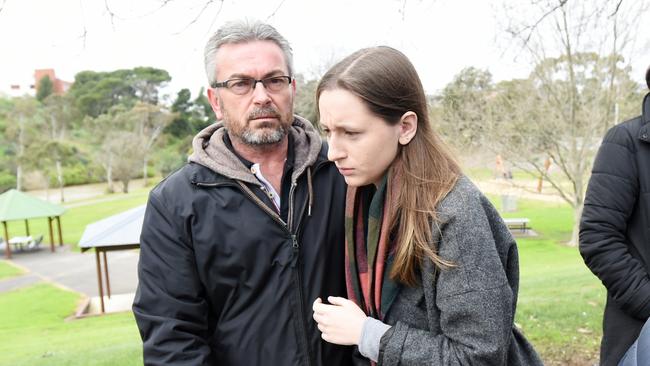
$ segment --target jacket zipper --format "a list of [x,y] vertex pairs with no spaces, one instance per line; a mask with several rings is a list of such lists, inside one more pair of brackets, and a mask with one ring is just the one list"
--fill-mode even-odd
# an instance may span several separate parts
[[[295,228],[295,234],[292,234],[292,245],[295,258],[297,258],[295,267],[295,271],[299,295],[300,313],[300,317],[303,328],[303,338],[306,343],[308,363],[310,365],[314,364],[312,357],[313,355],[310,346],[309,339],[307,336],[307,325],[304,312],[305,307],[304,300],[304,296],[302,288],[302,277],[300,271],[300,246],[297,239],[301,226],[307,201],[305,201],[300,212],[301,212],[298,223]],[[292,184],[289,196],[290,201],[288,217],[288,221],[290,225],[293,223],[294,192],[298,182],[292,182]],[[314,176],[320,167],[326,163],[322,163],[316,166],[312,172],[312,176]],[[293,229],[289,225],[290,230]]]
[[[307,336],[307,325],[305,320],[303,292],[302,289],[302,278],[300,272],[300,246],[297,239],[298,228],[296,228],[296,234],[293,235],[291,226],[293,214],[293,203],[297,182],[292,182],[289,197],[290,202],[288,216],[288,223],[284,222],[279,215],[255,195],[250,188],[240,181],[236,181],[246,196],[247,196],[285,229],[291,236],[293,253],[296,260],[293,269],[296,279],[298,289],[299,311],[302,334],[300,336],[305,344],[307,356],[308,365],[312,366],[314,363],[312,359],[312,353],[309,340]],[[214,183],[205,183],[195,182],[196,186],[207,187],[215,187],[221,185],[230,185],[232,184]],[[304,205],[302,210],[304,213]]]

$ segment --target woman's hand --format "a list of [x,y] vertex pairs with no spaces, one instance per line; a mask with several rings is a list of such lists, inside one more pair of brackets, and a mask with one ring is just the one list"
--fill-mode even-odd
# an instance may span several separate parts
[[318,328],[322,333],[322,339],[328,342],[341,345],[356,345],[359,343],[364,323],[367,316],[354,302],[344,298],[331,296],[327,299],[330,304],[324,304],[319,297],[313,302],[314,320],[318,323]]

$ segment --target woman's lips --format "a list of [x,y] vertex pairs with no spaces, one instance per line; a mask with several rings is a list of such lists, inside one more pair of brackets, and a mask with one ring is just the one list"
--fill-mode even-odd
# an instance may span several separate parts
[[341,175],[346,176],[352,174],[352,173],[354,169],[350,168],[341,168],[339,167],[338,169]]

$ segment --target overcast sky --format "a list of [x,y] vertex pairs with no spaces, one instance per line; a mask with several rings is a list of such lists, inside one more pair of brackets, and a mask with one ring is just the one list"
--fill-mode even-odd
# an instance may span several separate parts
[[[472,66],[489,69],[497,80],[527,76],[531,68],[525,61],[514,62],[512,54],[503,55],[504,36],[496,22],[494,5],[487,1],[453,0],[331,0],[324,1],[304,0],[226,0],[222,1],[196,0],[171,1],[161,8],[162,0],[0,0],[0,61],[0,91],[12,83],[26,84],[32,81],[35,68],[54,68],[59,78],[72,82],[76,73],[83,70],[107,71],[138,66],[151,66],[167,70],[173,78],[170,92],[187,86],[193,93],[206,84],[202,58],[203,47],[209,37],[224,21],[244,17],[269,21],[292,43],[296,70],[310,76],[319,75],[335,61],[362,47],[385,44],[398,48],[406,54],[416,66],[427,92],[432,93],[442,89],[463,67]],[[114,15],[112,21],[105,1]]]

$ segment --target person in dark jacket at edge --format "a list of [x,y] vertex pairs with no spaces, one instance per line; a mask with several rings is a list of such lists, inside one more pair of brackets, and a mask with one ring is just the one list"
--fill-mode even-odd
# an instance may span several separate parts
[[[604,313],[600,360],[600,365],[650,365],[650,290],[650,92],[643,98],[642,115],[612,127],[607,133],[596,157],[586,195],[580,226],[580,251],[588,267],[602,282],[608,291]],[[650,66],[646,72],[646,82],[650,89]]]
[[143,343],[144,364],[149,365],[283,365],[318,366],[351,364],[352,349],[323,342],[312,316],[311,303],[316,298],[332,294],[345,295],[344,252],[344,225],[345,183],[333,163],[327,160],[326,146],[310,122],[292,114],[296,86],[292,73],[292,51],[287,41],[270,25],[255,21],[237,21],[225,24],[210,38],[205,49],[205,66],[210,86],[207,95],[219,122],[199,132],[192,142],[193,152],[186,165],[165,179],[150,193],[143,225],[138,273],[139,281],[133,309]]

